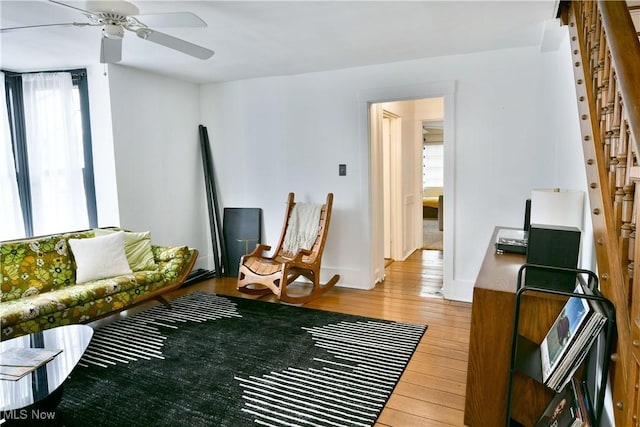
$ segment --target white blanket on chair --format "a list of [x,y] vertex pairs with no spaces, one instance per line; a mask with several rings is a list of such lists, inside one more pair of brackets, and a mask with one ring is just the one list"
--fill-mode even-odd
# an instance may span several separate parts
[[318,235],[319,224],[322,205],[307,203],[296,203],[292,209],[289,220],[289,223],[285,235],[283,245],[283,252],[291,254],[295,254],[301,249],[311,249]]

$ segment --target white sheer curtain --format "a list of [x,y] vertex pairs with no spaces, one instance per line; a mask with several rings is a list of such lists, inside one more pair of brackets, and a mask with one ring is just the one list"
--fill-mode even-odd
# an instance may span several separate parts
[[17,238],[24,237],[25,233],[16,177],[16,173],[13,153],[12,144],[7,107],[4,97],[5,93],[5,80],[4,73],[0,72],[0,87],[2,96],[0,104],[0,188],[0,241]]
[[84,163],[81,132],[78,125],[76,102],[70,73],[58,73],[23,74],[23,91],[27,148],[32,202],[33,232],[37,235],[88,228],[89,224],[86,205],[83,174]]

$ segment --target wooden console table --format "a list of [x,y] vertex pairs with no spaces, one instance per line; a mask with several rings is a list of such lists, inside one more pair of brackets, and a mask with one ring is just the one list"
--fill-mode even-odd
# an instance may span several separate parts
[[[518,270],[525,262],[525,255],[509,253],[497,254],[495,250],[496,235],[500,227],[496,227],[490,241],[474,287],[471,321],[464,419],[465,425],[473,427],[505,426],[511,350],[511,344]],[[562,300],[554,300],[541,295],[523,296],[521,308],[520,332],[532,339],[540,341],[553,322],[563,304]],[[530,379],[517,374],[514,383],[514,396],[519,396],[513,401],[512,416],[524,425],[532,425],[542,412],[553,395],[551,391]]]

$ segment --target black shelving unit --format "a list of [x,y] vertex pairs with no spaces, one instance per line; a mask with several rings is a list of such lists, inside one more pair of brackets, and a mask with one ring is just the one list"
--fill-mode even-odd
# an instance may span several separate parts
[[[516,372],[523,374],[544,386],[540,353],[540,345],[519,333],[520,308],[522,296],[529,292],[544,293],[552,295],[583,298],[600,302],[605,312],[606,322],[601,334],[604,334],[604,348],[602,357],[593,354],[597,347],[592,344],[586,359],[582,364],[585,368],[582,375],[587,378],[591,373],[590,364],[594,360],[602,362],[601,375],[595,396],[595,401],[589,402],[593,412],[591,416],[595,426],[600,426],[604,405],[613,335],[615,331],[615,308],[612,303],[601,295],[598,288],[598,279],[596,274],[588,270],[554,267],[530,264],[524,264],[518,271],[518,287],[516,295],[515,312],[513,327],[511,362],[510,369],[507,403],[506,426],[513,425],[511,414],[513,395],[513,383]],[[522,283],[523,274],[528,269],[545,270],[562,274],[575,273],[576,279],[589,289],[592,294],[581,294],[558,289],[553,289],[536,286],[529,286]]]

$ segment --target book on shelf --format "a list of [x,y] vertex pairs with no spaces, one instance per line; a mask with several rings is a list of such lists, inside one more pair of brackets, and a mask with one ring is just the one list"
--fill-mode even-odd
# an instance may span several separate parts
[[[540,350],[542,366],[542,380],[544,384],[558,392],[563,389],[578,368],[589,352],[591,345],[600,333],[606,322],[606,317],[598,301],[577,296],[572,296],[568,300],[540,345]],[[588,288],[578,285],[573,293],[579,294],[592,293]]]
[[581,394],[581,384],[572,378],[562,390],[561,392],[557,393],[547,406],[544,411],[533,427],[584,427],[591,426],[591,419],[585,408],[584,399],[584,394]]
[[18,380],[51,360],[63,350],[61,349],[31,348],[25,348],[13,347],[0,352],[0,379],[5,380]]
[[[573,341],[575,341],[582,327],[585,323],[589,316],[590,309],[589,304],[587,299],[576,297],[570,297],[565,304],[557,317],[545,336],[540,345],[542,364],[542,380],[546,382],[561,362],[563,357],[567,352]],[[580,286],[578,286],[574,292],[580,292]]]
[[592,418],[592,408],[587,389],[586,383],[582,381],[580,382],[573,380],[574,384],[574,389],[576,396],[577,402],[578,402],[583,420],[583,427],[590,427],[593,425]]
[[575,373],[589,353],[592,345],[599,335],[605,325],[607,319],[598,302],[593,300],[588,300],[591,307],[591,315],[589,321],[585,326],[575,343],[569,350],[564,359],[558,367],[556,374],[548,380],[547,385],[557,391],[561,389]]

